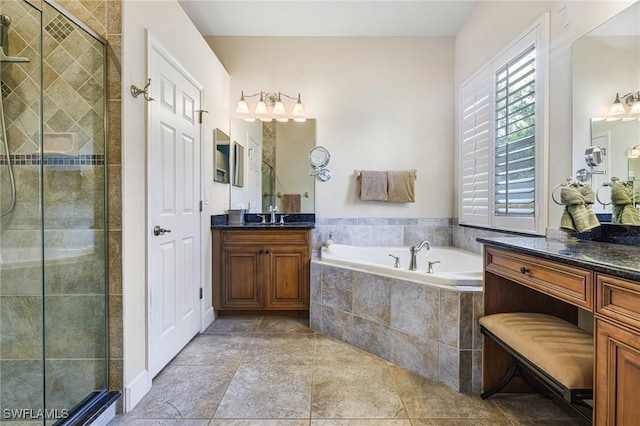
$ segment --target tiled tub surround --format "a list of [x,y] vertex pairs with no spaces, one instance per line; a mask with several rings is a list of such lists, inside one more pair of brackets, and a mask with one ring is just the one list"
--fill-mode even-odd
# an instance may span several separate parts
[[324,264],[320,261],[320,249],[331,233],[335,243],[366,247],[377,246],[397,247],[415,245],[426,238],[435,246],[452,246],[482,254],[482,245],[475,240],[479,237],[497,237],[510,235],[500,232],[457,225],[457,218],[317,218],[313,236],[313,253],[311,284],[310,324],[311,328],[354,345],[428,378],[444,383],[454,389],[462,391],[477,391],[481,390],[482,370],[481,349],[482,341],[477,322],[483,313],[482,288],[461,291],[430,287],[399,279],[393,279]]
[[443,383],[455,390],[462,391],[477,391],[481,389],[481,340],[477,320],[482,314],[482,295],[481,288],[462,291],[440,288],[329,265],[315,259],[311,265],[311,289],[310,328],[351,344],[429,379]]
[[426,238],[435,246],[452,246],[452,220],[447,218],[339,218],[321,219],[316,218],[316,225],[313,234],[313,258],[319,258],[319,250],[331,233],[336,243],[358,246],[384,246],[393,247],[415,245]]
[[479,237],[495,237],[510,236],[514,234],[471,227],[459,226],[456,218],[316,218],[316,225],[313,235],[313,258],[319,258],[319,249],[332,233],[335,243],[359,246],[386,246],[391,247],[415,245],[425,239],[429,240],[433,246],[452,246],[478,253],[482,253],[482,245],[475,240]]

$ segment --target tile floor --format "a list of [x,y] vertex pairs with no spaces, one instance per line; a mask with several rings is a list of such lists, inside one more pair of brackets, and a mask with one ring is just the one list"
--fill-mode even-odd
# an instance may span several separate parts
[[366,426],[455,425],[584,425],[572,411],[534,395],[498,395],[487,401],[481,400],[477,394],[458,393],[441,384],[432,382],[349,345],[310,330],[306,320],[280,317],[223,317],[218,319],[203,333],[194,338],[154,380],[152,389],[133,411],[113,420],[109,425],[158,425],[216,426],[223,425],[313,426],[346,425]]

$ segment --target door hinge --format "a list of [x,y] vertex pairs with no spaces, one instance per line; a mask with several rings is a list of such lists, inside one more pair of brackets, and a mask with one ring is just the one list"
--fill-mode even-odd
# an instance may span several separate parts
[[199,124],[203,124],[203,113],[208,113],[208,111],[206,110],[196,110],[199,114]]
[[199,290],[199,299],[203,299],[203,289],[202,286]]
[[199,202],[199,211],[202,212],[203,210],[203,202],[201,199]]

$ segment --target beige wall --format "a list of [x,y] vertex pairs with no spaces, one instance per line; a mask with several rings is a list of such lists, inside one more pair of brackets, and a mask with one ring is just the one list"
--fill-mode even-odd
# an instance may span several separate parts
[[[391,38],[329,37],[306,38],[300,37],[206,37],[231,76],[231,106],[234,110],[240,92],[281,91],[291,95],[301,93],[308,117],[317,119],[316,143],[327,147],[332,157],[328,167],[334,175],[329,182],[316,184],[315,213],[321,218],[344,217],[422,217],[441,218],[453,216],[452,174],[454,141],[453,134],[453,38],[395,37]],[[417,169],[416,203],[398,204],[375,202],[361,202],[357,197],[356,169]]]
[[[210,112],[204,115],[202,148],[202,156],[204,164],[203,185],[203,198],[210,201],[204,206],[203,219],[203,242],[204,252],[203,283],[210,283],[212,268],[211,262],[209,222],[211,214],[223,213],[228,199],[228,185],[213,183],[213,131],[216,126],[228,133],[229,76],[179,5],[176,1],[123,1],[123,46],[122,79],[123,101],[122,185],[123,223],[123,254],[124,380],[126,410],[131,409],[149,389],[150,383],[146,368],[146,303],[145,246],[147,231],[146,219],[145,118],[145,102],[140,96],[137,100],[127,94],[132,84],[143,85],[147,77],[145,66],[146,51],[145,28],[149,30],[153,35],[191,74],[204,88],[204,109]],[[202,327],[214,319],[211,305],[211,285],[204,285],[204,317]]]
[[[613,2],[608,1],[592,2],[546,2],[542,1],[506,2],[480,2],[472,15],[456,37],[455,48],[455,78],[456,100],[460,84],[491,59],[511,40],[522,32],[546,11],[550,12],[550,96],[549,127],[550,141],[548,187],[549,191],[575,172],[572,168],[572,71],[571,50],[572,42],[632,3],[627,1]],[[548,202],[549,228],[558,229],[561,212],[561,207]],[[457,217],[457,160],[456,163],[455,182],[455,209]],[[458,129],[456,117],[456,135]]]

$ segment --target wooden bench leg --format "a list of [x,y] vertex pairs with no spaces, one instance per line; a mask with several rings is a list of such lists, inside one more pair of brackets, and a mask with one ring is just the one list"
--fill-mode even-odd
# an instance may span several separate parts
[[513,359],[512,365],[505,376],[498,385],[494,388],[485,392],[480,395],[483,400],[488,398],[497,393],[507,385],[516,374],[518,371],[518,365],[517,360]]
[[528,380],[526,376],[521,369],[522,367],[518,361],[514,356],[512,359],[512,364],[510,368],[507,372],[505,376],[496,387],[483,393],[480,395],[482,399],[486,399],[497,393],[502,389],[515,377],[520,377],[527,385],[541,396],[547,399],[551,399],[547,392],[540,391],[540,387],[535,385]]

